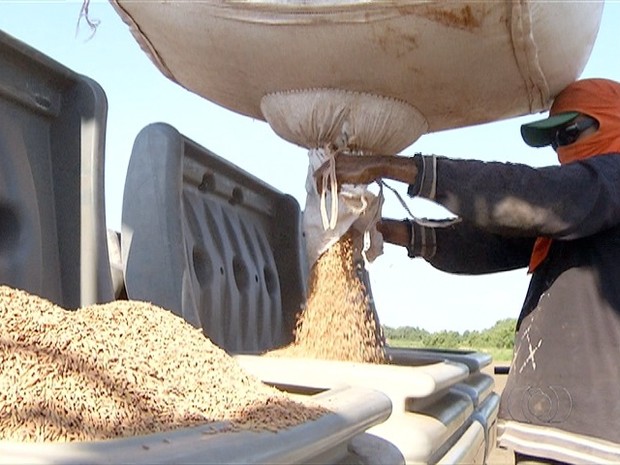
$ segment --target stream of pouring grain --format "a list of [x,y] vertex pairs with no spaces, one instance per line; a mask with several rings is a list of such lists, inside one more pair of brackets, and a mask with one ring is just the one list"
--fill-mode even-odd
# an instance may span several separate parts
[[97,440],[138,435],[223,421],[230,422],[228,430],[248,429],[274,431],[315,419],[327,412],[322,407],[293,400],[284,393],[266,385],[242,370],[234,359],[212,343],[201,332],[170,312],[150,304],[133,301],[121,301],[70,311],[64,310],[39,297],[4,286],[0,287],[0,440],[31,442]]
[[318,258],[311,271],[309,286],[309,293],[306,304],[297,320],[294,343],[284,348],[270,352],[266,356],[279,356],[302,357],[356,362],[385,363],[385,343],[378,320],[375,316],[365,286],[357,272],[355,261],[356,254],[354,234],[350,231]]

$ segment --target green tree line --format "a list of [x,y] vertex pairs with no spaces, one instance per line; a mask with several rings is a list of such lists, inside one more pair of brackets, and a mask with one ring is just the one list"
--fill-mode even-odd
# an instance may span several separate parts
[[444,330],[432,333],[424,329],[407,326],[394,328],[387,326],[381,327],[389,345],[423,348],[432,348],[455,349],[465,348],[472,349],[507,349],[512,350],[514,343],[514,335],[516,323],[516,319],[502,319],[490,328],[478,331],[478,330],[460,332]]

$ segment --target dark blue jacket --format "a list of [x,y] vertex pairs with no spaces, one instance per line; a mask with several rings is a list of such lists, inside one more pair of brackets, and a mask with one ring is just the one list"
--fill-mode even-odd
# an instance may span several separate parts
[[605,154],[570,164],[536,169],[525,165],[425,157],[415,157],[421,172],[409,193],[432,199],[450,210],[462,220],[445,226],[415,225],[414,235],[424,236],[425,251],[409,251],[414,255],[420,254],[436,268],[452,273],[479,274],[527,267],[536,236],[546,236],[553,240],[548,256],[533,274],[516,329],[515,355],[500,406],[500,443],[523,453],[574,463],[607,460],[620,464],[620,154]]

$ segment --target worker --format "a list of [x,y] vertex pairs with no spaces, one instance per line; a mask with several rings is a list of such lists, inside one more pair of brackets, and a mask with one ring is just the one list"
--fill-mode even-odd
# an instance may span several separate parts
[[[422,257],[439,270],[462,274],[484,274],[529,267],[530,283],[516,327],[514,356],[500,404],[498,434],[499,446],[515,450],[515,463],[620,463],[620,83],[605,79],[583,79],[570,84],[554,100],[547,119],[523,125],[520,130],[526,143],[534,147],[553,147],[561,164],[537,169],[523,164],[450,159],[438,156],[370,156],[338,155],[335,160],[335,174],[340,184],[367,184],[385,177],[408,184],[408,195],[431,199],[454,213],[457,219],[436,222],[382,219],[377,226],[386,242],[405,247],[410,257]],[[321,167],[315,175],[322,179],[327,168]]]

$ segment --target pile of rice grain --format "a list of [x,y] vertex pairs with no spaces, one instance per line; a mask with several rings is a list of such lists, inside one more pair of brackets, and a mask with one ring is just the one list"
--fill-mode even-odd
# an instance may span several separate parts
[[358,254],[355,247],[354,233],[348,232],[328,250],[320,256],[311,271],[308,300],[297,321],[294,342],[285,348],[270,352],[268,356],[279,356],[302,357],[368,363],[382,363],[386,362],[385,351],[385,343],[378,319],[371,304],[366,288],[357,272],[355,258]]
[[45,300],[22,291],[0,285],[0,440],[32,442],[94,440],[138,435],[229,420],[228,430],[248,429],[277,431],[319,417],[327,412],[323,407],[298,402],[245,373],[232,358],[208,340],[202,333],[168,311],[146,303],[122,301],[70,311],[58,307]]

